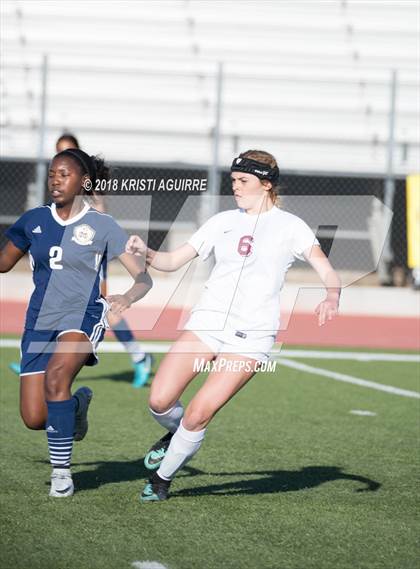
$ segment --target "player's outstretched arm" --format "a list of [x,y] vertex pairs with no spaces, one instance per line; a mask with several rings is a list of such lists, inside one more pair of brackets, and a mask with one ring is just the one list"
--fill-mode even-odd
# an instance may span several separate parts
[[318,323],[321,327],[328,320],[330,320],[338,314],[339,302],[341,291],[341,281],[339,276],[332,266],[320,247],[316,245],[304,252],[305,258],[315,270],[321,279],[326,289],[327,295],[325,299],[316,307],[315,311],[318,316]]
[[25,254],[25,252],[18,248],[12,243],[8,241],[4,248],[0,252],[0,273],[4,273],[10,271],[16,264]]
[[171,252],[158,252],[147,247],[140,237],[134,235],[129,238],[126,247],[126,252],[138,256],[146,256],[147,265],[161,271],[168,272],[176,271],[197,256],[197,252],[190,244],[186,243]]
[[124,253],[118,257],[120,261],[134,279],[134,283],[132,287],[122,295],[111,295],[107,296],[107,300],[111,305],[111,311],[115,313],[121,313],[128,308],[134,303],[144,297],[151,288],[153,284],[152,280],[149,274],[144,271],[144,261],[142,261],[136,257],[127,253]]

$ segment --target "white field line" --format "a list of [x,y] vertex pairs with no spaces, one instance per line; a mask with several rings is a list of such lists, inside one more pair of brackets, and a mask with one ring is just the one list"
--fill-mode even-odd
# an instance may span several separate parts
[[361,416],[368,416],[370,417],[377,416],[377,413],[366,410],[350,410],[350,414]]
[[130,565],[135,569],[168,569],[167,567],[158,562],[152,561],[135,561]]
[[282,357],[294,357],[302,359],[323,359],[344,360],[368,362],[375,361],[406,362],[420,363],[420,354],[405,354],[383,353],[355,352],[322,351],[316,350],[289,350],[285,349],[275,353]]
[[[420,355],[414,354],[373,353],[363,352],[345,352],[310,350],[293,350],[285,349],[281,350],[275,349],[271,354],[274,359],[282,358],[319,359],[327,359],[357,361],[369,362],[374,361],[380,361],[420,363]],[[100,344],[98,352],[107,353],[122,353],[127,350],[121,343],[112,341],[105,341]],[[145,341],[140,343],[146,345],[148,353],[167,353],[173,343],[168,342],[151,342]],[[20,348],[20,341],[16,339],[0,339],[0,347],[7,348]]]
[[[120,342],[106,341],[99,344],[98,352],[107,353],[121,353],[126,352],[126,349]],[[170,343],[144,342],[140,343],[147,346],[147,350],[151,353],[166,353],[169,349],[172,344]],[[16,339],[0,339],[0,347],[5,348],[20,348],[20,340]]]
[[420,399],[420,394],[419,392],[402,389],[388,385],[386,385],[332,371],[307,365],[302,363],[293,361],[288,359],[279,358],[277,361],[278,364],[294,369],[312,374],[330,378],[339,381],[377,390],[396,395]]

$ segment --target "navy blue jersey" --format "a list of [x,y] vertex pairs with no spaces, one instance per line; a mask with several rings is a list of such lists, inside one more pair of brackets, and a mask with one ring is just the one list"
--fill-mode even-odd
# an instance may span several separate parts
[[100,272],[105,269],[108,261],[124,252],[128,236],[110,215],[93,210],[87,203],[79,214],[65,221],[58,216],[55,204],[35,208],[25,213],[6,232],[7,238],[19,249],[30,254],[35,288],[28,306],[25,328],[43,330],[79,330],[86,313],[100,317],[103,311],[103,304],[100,300]]

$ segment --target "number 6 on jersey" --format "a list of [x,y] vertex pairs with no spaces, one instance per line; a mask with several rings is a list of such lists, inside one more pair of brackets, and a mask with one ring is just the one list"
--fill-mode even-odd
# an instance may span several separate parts
[[250,255],[252,251],[252,247],[253,237],[252,235],[246,235],[240,238],[237,249],[238,253],[242,256],[248,256]]

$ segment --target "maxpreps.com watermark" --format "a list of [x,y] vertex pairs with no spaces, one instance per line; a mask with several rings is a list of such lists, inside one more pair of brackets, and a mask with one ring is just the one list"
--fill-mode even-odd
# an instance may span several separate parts
[[122,193],[126,194],[146,192],[202,192],[207,190],[207,178],[120,178],[122,179],[115,178],[108,180],[96,180],[94,185],[89,179],[85,184],[85,190],[90,191],[108,193]]
[[277,362],[273,360],[262,361],[235,359],[228,359],[221,357],[207,362],[204,358],[195,358],[193,364],[193,371],[199,373],[222,372],[239,372],[243,371],[248,373],[251,372],[275,372]]

